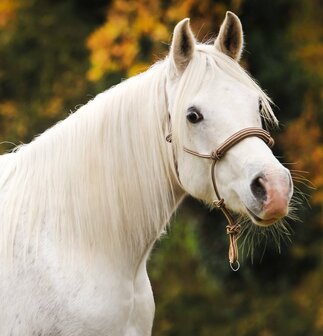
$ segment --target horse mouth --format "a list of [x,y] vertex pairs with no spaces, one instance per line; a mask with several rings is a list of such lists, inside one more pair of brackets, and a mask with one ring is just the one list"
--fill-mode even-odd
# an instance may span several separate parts
[[247,212],[251,219],[255,224],[259,226],[266,227],[271,225],[275,223],[279,218],[263,219],[258,216],[252,212],[249,208],[246,207]]

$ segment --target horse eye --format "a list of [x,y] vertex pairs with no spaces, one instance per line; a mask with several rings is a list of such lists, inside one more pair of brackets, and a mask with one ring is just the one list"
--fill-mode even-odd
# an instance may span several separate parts
[[262,112],[263,108],[263,104],[261,99],[259,99],[258,104],[259,108],[259,112]]
[[198,109],[194,107],[190,107],[188,110],[187,116],[186,117],[189,122],[194,124],[199,122],[203,120],[203,116],[199,111]]

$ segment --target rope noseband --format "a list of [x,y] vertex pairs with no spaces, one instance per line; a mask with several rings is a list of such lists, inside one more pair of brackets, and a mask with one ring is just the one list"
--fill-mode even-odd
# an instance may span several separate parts
[[[215,171],[216,163],[222,158],[229,149],[244,139],[250,137],[257,137],[261,139],[271,148],[274,144],[274,140],[267,131],[257,127],[249,127],[236,132],[227,139],[216,149],[210,154],[202,154],[184,147],[184,151],[199,158],[208,159],[212,160],[211,169],[211,179],[216,198],[212,203],[214,207],[221,210],[229,223],[226,227],[230,242],[229,249],[229,259],[231,270],[237,271],[240,267],[238,259],[238,253],[237,240],[238,240],[241,227],[235,222],[234,218],[230,212],[226,207],[224,200],[220,195],[216,184]],[[172,142],[172,134],[170,133],[166,138],[166,142]],[[237,267],[233,267],[235,263]]]

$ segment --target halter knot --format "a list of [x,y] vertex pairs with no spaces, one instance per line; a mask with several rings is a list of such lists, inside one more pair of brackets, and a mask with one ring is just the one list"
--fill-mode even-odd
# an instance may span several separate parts
[[224,206],[224,199],[222,198],[219,200],[215,200],[212,202],[213,206],[219,209],[223,208]]
[[241,229],[241,225],[237,224],[234,225],[227,225],[226,227],[227,231],[227,235],[228,234],[232,235],[230,234],[238,235],[240,233]]
[[223,156],[224,153],[218,150],[214,150],[214,152],[213,150],[210,156],[211,159],[215,161],[219,161]]

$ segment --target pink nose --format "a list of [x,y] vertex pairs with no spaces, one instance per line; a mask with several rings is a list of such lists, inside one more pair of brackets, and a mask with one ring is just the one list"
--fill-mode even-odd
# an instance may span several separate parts
[[261,219],[266,220],[270,220],[282,218],[288,214],[288,207],[292,192],[292,186],[291,179],[289,174],[281,174],[277,175],[271,174],[267,174],[260,177],[256,178],[251,186],[252,191],[254,195],[262,204],[262,210],[260,214]]
[[290,190],[289,183],[283,182],[279,184],[277,183],[271,183],[265,180],[264,180],[263,184],[267,194],[267,198],[264,203],[263,212],[263,219],[281,218],[287,215],[288,213],[289,196]]

